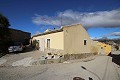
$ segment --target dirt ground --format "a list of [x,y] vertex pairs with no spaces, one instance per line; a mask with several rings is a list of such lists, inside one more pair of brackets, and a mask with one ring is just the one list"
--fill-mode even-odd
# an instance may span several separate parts
[[[40,53],[38,52],[40,51],[32,51],[30,52],[17,54],[11,55],[7,55],[3,57],[2,58],[2,59],[6,59],[8,61],[2,60],[6,63],[3,63],[0,67],[0,80],[73,80],[74,77],[81,77],[85,79],[85,80],[89,80],[88,78],[90,77],[94,79],[92,80],[120,80],[120,66],[112,62],[112,57],[106,56],[95,56],[89,57],[85,59],[73,60],[68,61],[64,63],[60,63],[48,64],[41,65],[25,66],[27,67],[21,66],[11,66],[11,64],[17,60],[19,60],[23,59],[27,57],[39,58]],[[86,70],[81,67],[82,66],[83,66],[87,69]]]
[[39,50],[37,50],[35,51],[26,52],[20,53],[14,53],[8,54],[2,57],[2,59],[6,59],[7,61],[1,65],[0,66],[11,66],[13,62],[15,62],[21,60],[25,58],[29,58],[32,57],[34,59],[38,59],[39,58],[41,54]]

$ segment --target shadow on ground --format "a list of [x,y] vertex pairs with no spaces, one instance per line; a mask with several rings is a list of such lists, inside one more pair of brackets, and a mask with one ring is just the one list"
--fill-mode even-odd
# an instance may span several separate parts
[[111,54],[111,53],[108,55],[112,57],[112,62],[113,62],[120,66],[120,53],[119,55],[117,54]]
[[18,51],[10,53],[8,54],[18,54],[21,53],[19,54],[23,53],[30,52],[35,50],[35,48],[31,46],[26,46],[28,47],[25,47],[23,51]]
[[23,53],[27,52],[31,52],[31,51],[35,50],[35,48],[31,46],[27,47],[25,47],[24,51],[23,49]]

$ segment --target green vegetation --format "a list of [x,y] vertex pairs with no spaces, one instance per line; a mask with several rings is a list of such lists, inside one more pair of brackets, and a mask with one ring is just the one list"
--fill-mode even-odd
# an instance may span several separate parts
[[7,53],[10,40],[10,33],[8,27],[9,29],[10,24],[7,18],[1,14],[0,15],[0,56],[2,54],[3,55]]

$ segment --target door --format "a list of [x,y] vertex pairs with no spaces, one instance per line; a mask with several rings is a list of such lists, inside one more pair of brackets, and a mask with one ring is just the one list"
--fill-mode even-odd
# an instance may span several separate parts
[[47,39],[47,49],[50,49],[50,39]]
[[40,41],[40,51],[43,51],[44,53],[44,44],[45,46],[44,42],[44,38],[41,38]]

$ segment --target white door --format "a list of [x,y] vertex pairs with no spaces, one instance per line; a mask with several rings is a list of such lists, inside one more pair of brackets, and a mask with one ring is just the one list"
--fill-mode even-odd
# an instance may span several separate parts
[[40,51],[43,51],[44,53],[44,44],[45,46],[44,42],[44,38],[41,38],[40,41]]

